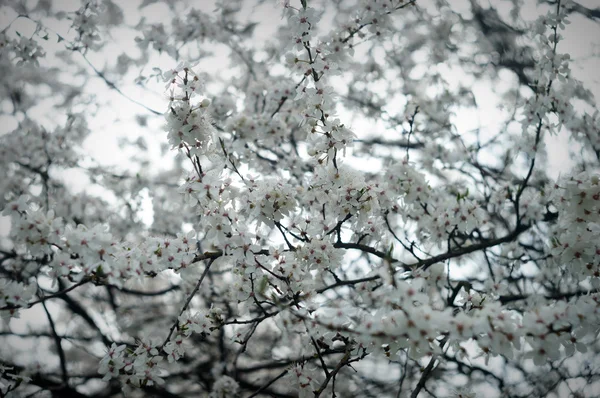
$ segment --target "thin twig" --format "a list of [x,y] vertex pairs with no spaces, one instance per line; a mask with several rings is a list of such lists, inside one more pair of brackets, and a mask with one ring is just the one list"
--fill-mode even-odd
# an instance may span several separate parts
[[171,327],[167,336],[161,347],[162,348],[168,343],[174,331],[178,326],[179,322],[179,318],[187,309],[193,298],[198,291],[211,266],[215,260],[214,258],[211,258],[203,273],[197,283],[192,292],[191,292],[179,314],[177,319]]
[[271,380],[266,384],[261,387],[261,388],[251,395],[246,398],[251,398],[255,397],[263,391],[265,390],[271,385],[284,376],[290,371],[286,369],[278,375],[278,376]]
[[411,394],[410,398],[417,398],[417,397],[419,393],[423,388],[433,369],[436,358],[437,357],[433,356],[427,366],[424,370],[419,380],[417,385]]

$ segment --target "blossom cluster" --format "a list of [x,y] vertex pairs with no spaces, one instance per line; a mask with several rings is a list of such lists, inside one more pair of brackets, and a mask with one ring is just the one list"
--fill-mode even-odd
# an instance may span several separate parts
[[[121,384],[130,395],[167,392],[167,380],[185,380],[181,388],[201,389],[211,398],[233,397],[244,391],[292,391],[300,397],[361,395],[353,365],[402,365],[401,376],[416,392],[443,370],[464,373],[483,372],[503,389],[503,379],[493,371],[500,358],[508,370],[553,369],[596,353],[600,320],[600,182],[594,162],[580,161],[584,170],[552,181],[544,171],[543,137],[567,129],[575,140],[597,144],[599,114],[584,114],[575,108],[576,99],[590,100],[591,95],[572,75],[570,56],[556,52],[569,12],[569,1],[560,0],[529,29],[537,50],[533,69],[518,77],[534,81],[500,135],[484,142],[477,133],[458,131],[451,114],[465,104],[464,87],[454,90],[435,72],[444,56],[461,59],[456,41],[464,22],[445,5],[440,12],[448,18],[431,17],[435,31],[420,20],[429,17],[425,8],[403,20],[393,16],[415,1],[362,0],[348,11],[341,2],[324,2],[340,11],[330,32],[321,32],[323,13],[304,0],[297,8],[284,1],[285,28],[259,51],[247,47],[253,24],[241,27],[235,17],[245,2],[234,0],[219,3],[217,19],[195,9],[179,14],[171,24],[139,22],[136,40],[145,60],[154,52],[178,60],[206,56],[204,48],[191,57],[186,44],[210,40],[227,46],[242,73],[229,87],[214,89],[196,63],[180,62],[174,69],[153,71],[164,80],[166,97],[164,153],[168,145],[178,153],[173,167],[150,178],[143,167],[133,176],[90,165],[78,149],[89,133],[84,113],[70,113],[50,129],[36,123],[27,108],[32,90],[0,87],[11,99],[20,120],[15,132],[0,137],[0,163],[11,176],[0,183],[2,214],[10,218],[10,244],[0,247],[0,315],[10,321],[19,311],[61,297],[67,305],[58,310],[78,313],[72,331],[57,327],[47,309],[50,327],[59,351],[63,381],[69,379],[71,353],[61,339],[95,340],[80,325],[91,325],[106,347],[98,368],[106,385]],[[114,3],[91,1],[71,15],[76,38],[66,48],[84,53],[102,48],[100,26],[120,23]],[[0,32],[0,70],[16,79],[43,62],[44,50],[32,39],[13,40]],[[368,117],[384,120],[390,137],[370,139],[348,122],[340,108],[358,100]],[[85,170],[90,182],[115,195],[109,199],[69,191],[59,180],[63,171]],[[418,80],[411,50],[432,40],[420,30],[433,34],[432,67]],[[1,365],[0,392],[4,394],[27,380]],[[138,218],[146,194],[152,202],[153,218],[146,226]],[[384,71],[373,53],[398,64],[396,71]],[[152,144],[136,137],[127,139],[142,153]],[[165,290],[147,291],[136,287],[169,282]],[[114,68],[120,70],[133,61],[125,53]],[[469,385],[456,389],[455,396],[473,396]],[[368,48],[361,60],[352,59],[359,46]],[[93,366],[97,366],[96,344],[89,345]],[[352,70],[365,71],[363,78],[347,79]],[[105,74],[94,68],[97,76],[116,89]],[[393,110],[396,96],[403,97],[400,112]],[[205,365],[211,373],[195,378]],[[438,386],[437,392],[462,385]],[[340,81],[352,87],[344,94]]]
[[15,66],[21,66],[25,64],[37,66],[39,65],[39,59],[45,57],[45,53],[43,49],[36,40],[22,36],[17,40],[8,38],[4,33],[0,33],[0,51],[2,55],[9,54],[16,62]]
[[165,384],[164,377],[165,370],[160,364],[166,358],[169,363],[173,363],[183,357],[185,353],[185,339],[194,332],[204,337],[208,336],[217,324],[218,325],[221,321],[219,308],[212,308],[207,315],[198,312],[192,315],[186,311],[178,317],[176,325],[176,332],[169,335],[168,339],[162,344],[152,340],[141,340],[134,348],[125,344],[117,345],[114,342],[100,362],[99,374],[104,375],[103,380],[109,380],[113,378],[119,378],[132,387],[144,387],[156,384]]
[[118,241],[108,230],[107,225],[97,224],[89,229],[81,224],[75,226],[65,222],[62,217],[57,217],[52,209],[47,212],[38,204],[32,203],[28,197],[22,196],[7,205],[2,214],[11,217],[12,225],[11,230],[18,244],[12,249],[16,254],[29,256],[30,260],[24,262],[27,266],[20,262],[14,262],[12,266],[25,282],[19,282],[3,279],[2,293],[3,309],[15,309],[19,307],[27,307],[36,288],[33,279],[39,270],[34,259],[41,259],[42,271],[54,281],[58,278],[65,277],[74,282],[84,282],[92,280],[98,283],[106,283],[121,287],[125,281],[132,279],[142,279],[148,276],[154,276],[167,269],[182,271],[192,265],[197,254],[197,250],[194,230],[187,234],[181,234],[174,238],[151,238],[140,244]]
[[101,16],[110,11],[106,9],[105,5],[96,0],[86,1],[86,3],[76,11],[67,17],[72,20],[72,24],[71,28],[77,33],[76,43],[84,50],[99,50],[103,45],[102,39],[100,33],[99,26],[101,23]]
[[[525,358],[532,358],[537,366],[559,358],[561,351],[570,357],[575,351],[586,352],[586,337],[593,338],[600,313],[600,296],[595,294],[558,302],[554,306],[541,309],[533,307],[521,314],[505,309],[495,295],[483,296],[462,291],[457,300],[462,310],[458,312],[444,307],[443,300],[431,287],[431,276],[442,269],[431,270],[416,277],[409,282],[400,280],[374,292],[366,284],[357,290],[365,303],[379,303],[377,312],[373,314],[368,313],[352,316],[355,311],[351,308],[321,307],[313,318],[316,324],[325,330],[350,332],[361,345],[393,357],[399,350],[408,349],[411,357],[416,358],[440,354],[439,340],[441,336],[458,356],[465,352],[469,342],[476,343],[487,362],[491,356],[501,355],[509,359],[526,347]],[[331,310],[336,316],[326,314]],[[439,282],[445,278],[433,278]]]
[[195,98],[201,90],[202,83],[199,77],[193,72],[192,65],[181,63],[175,69],[165,72],[163,76],[167,86],[171,90],[169,108],[166,114],[166,118],[169,142],[174,148],[187,149],[189,153],[196,155],[203,155],[208,153],[216,146],[214,128],[211,123],[211,116],[207,109],[211,103],[207,98],[197,102]]
[[600,247],[595,238],[600,231],[600,185],[598,175],[590,176],[587,172],[564,178],[555,185],[551,191],[550,198],[558,213],[558,220],[552,231],[551,242],[551,250],[555,263],[558,267],[563,268],[572,276],[583,281],[589,279],[595,288],[600,287]]

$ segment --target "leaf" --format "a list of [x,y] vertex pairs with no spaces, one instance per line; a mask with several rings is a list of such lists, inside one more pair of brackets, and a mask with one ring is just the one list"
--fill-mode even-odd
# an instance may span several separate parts
[[387,257],[390,258],[392,257],[392,254],[394,249],[394,245],[393,242],[390,246],[390,247],[387,253]]
[[263,275],[263,276],[259,283],[258,288],[258,293],[261,293],[259,294],[264,295],[264,293],[268,285],[269,280],[267,276],[265,275]]

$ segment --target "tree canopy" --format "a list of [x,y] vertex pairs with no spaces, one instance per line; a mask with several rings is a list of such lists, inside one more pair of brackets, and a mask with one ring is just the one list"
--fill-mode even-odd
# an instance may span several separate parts
[[577,29],[598,35],[600,9],[582,1],[562,0],[296,0],[34,1],[4,0],[0,6],[0,210],[0,396],[25,397],[528,397],[586,397],[600,390],[600,115],[594,98],[600,91],[590,72],[598,63],[593,40],[585,44]]

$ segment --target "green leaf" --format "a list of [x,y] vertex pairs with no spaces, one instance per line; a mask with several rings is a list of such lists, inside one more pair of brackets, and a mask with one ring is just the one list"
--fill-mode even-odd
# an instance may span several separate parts
[[258,292],[262,295],[264,295],[264,293],[268,285],[268,281],[269,281],[268,277],[265,275],[264,274],[258,285]]
[[392,255],[394,248],[394,244],[392,243],[389,248],[387,253],[387,257],[390,258],[392,257]]

